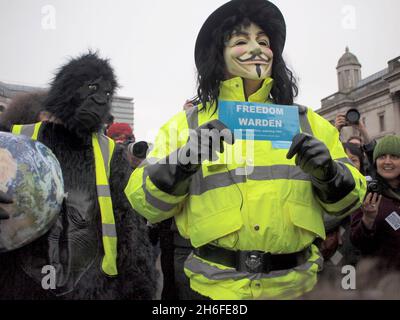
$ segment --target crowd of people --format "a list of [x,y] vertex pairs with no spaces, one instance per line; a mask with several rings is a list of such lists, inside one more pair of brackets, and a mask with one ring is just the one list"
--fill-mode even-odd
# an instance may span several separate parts
[[[0,299],[244,299],[297,299],[311,297],[328,285],[339,290],[343,266],[361,267],[366,259],[373,259],[377,278],[400,272],[400,136],[388,135],[376,141],[370,138],[364,124],[359,121],[349,122],[345,114],[338,113],[334,126],[307,107],[293,103],[298,91],[296,80],[283,59],[287,25],[278,7],[266,0],[231,0],[213,12],[200,29],[195,46],[195,60],[198,84],[196,97],[185,102],[183,108],[160,129],[154,144],[136,140],[131,125],[115,122],[111,114],[111,100],[118,85],[111,62],[92,52],[73,58],[59,69],[48,91],[17,96],[0,116],[0,130],[18,135],[22,134],[45,145],[57,157],[63,174],[65,194],[60,213],[45,234],[15,250],[0,250]],[[235,129],[224,123],[226,102],[249,104],[257,108],[266,104],[295,107],[299,122],[288,146],[266,139],[251,139],[251,151],[247,140],[232,133]],[[16,217],[6,208],[19,200],[18,196],[5,189],[0,191],[0,246],[2,227],[10,225]],[[50,288],[43,288],[43,266],[54,266],[56,283]],[[345,126],[354,126],[360,134],[340,142],[340,133]],[[157,259],[162,268],[155,268]],[[240,155],[231,160],[230,154]]]

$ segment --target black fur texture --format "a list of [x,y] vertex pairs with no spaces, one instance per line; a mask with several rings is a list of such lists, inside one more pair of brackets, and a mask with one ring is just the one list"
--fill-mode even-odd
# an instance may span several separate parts
[[34,92],[21,94],[16,95],[12,100],[10,104],[4,112],[0,114],[0,126],[1,130],[10,131],[13,124],[28,124],[38,122],[40,114],[44,109],[44,102],[47,95],[47,91],[38,91]]
[[[81,87],[95,80],[101,79],[110,83],[111,98],[118,86],[117,79],[111,66],[108,60],[99,58],[98,53],[90,52],[72,60],[60,68],[53,80],[47,98],[44,103],[46,111],[57,117],[64,125],[72,131],[79,131],[75,133],[80,134],[80,130],[75,130],[80,128],[82,124],[80,121],[79,114],[84,101],[78,92]],[[104,115],[104,120],[109,117],[111,106],[109,103],[107,115]],[[91,131],[96,131],[100,127],[96,127]]]
[[[20,249],[0,255],[0,299],[100,299],[130,299],[134,300],[155,298],[157,275],[153,248],[149,240],[146,221],[132,209],[124,193],[124,189],[132,171],[124,155],[124,149],[117,144],[111,161],[110,186],[118,241],[117,276],[113,277],[106,276],[101,269],[101,261],[104,254],[102,242],[101,216],[97,199],[93,149],[91,143],[91,133],[84,136],[78,135],[70,130],[66,124],[47,122],[42,125],[39,135],[39,140],[52,150],[60,162],[64,178],[65,190],[68,194],[64,207],[56,223],[48,233],[32,243]],[[80,106],[72,103],[75,92],[84,81],[97,79],[101,76],[112,81],[115,90],[116,82],[111,68],[106,60],[99,59],[96,54],[91,53],[72,61],[63,67],[57,75],[50,90],[46,107],[56,118],[65,121]],[[41,266],[57,260],[65,267],[76,252],[88,252],[88,255],[80,255],[86,264],[85,272],[80,272],[78,277],[74,278],[67,290],[56,292],[43,289],[41,285]]]

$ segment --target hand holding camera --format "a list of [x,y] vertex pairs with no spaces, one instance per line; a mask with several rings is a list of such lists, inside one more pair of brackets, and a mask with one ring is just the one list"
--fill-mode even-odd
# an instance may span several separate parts
[[367,228],[371,230],[372,229],[377,215],[378,215],[379,207],[382,197],[382,195],[378,195],[377,193],[368,193],[368,194],[365,199],[361,208],[363,212],[363,216],[362,220],[364,224]]
[[346,114],[344,113],[339,113],[336,115],[335,122],[335,126],[339,132],[342,128],[346,126],[355,126],[360,130],[362,130],[363,125],[360,121],[360,113],[355,109],[349,109]]

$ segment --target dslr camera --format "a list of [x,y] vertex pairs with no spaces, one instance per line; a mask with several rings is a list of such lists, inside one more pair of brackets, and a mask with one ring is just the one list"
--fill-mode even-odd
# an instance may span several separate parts
[[373,193],[382,194],[385,188],[383,184],[378,180],[374,179],[367,181],[367,193]]
[[145,159],[147,155],[147,152],[149,148],[149,144],[145,141],[137,141],[139,142],[130,143],[128,147],[128,151],[134,156],[137,158],[141,159]]
[[360,114],[357,109],[352,108],[354,109],[349,109],[346,114],[346,120],[348,125],[358,125],[359,123],[360,118]]

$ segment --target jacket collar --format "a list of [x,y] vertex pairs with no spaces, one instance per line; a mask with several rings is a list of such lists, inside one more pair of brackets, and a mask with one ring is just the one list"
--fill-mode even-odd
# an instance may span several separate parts
[[[240,77],[236,77],[231,79],[223,81],[220,86],[219,100],[236,101],[246,101],[244,92],[244,88],[243,79]],[[268,99],[273,83],[273,78],[266,78],[263,83],[260,89],[250,96],[248,97],[248,101],[251,102],[267,103],[270,102]]]

